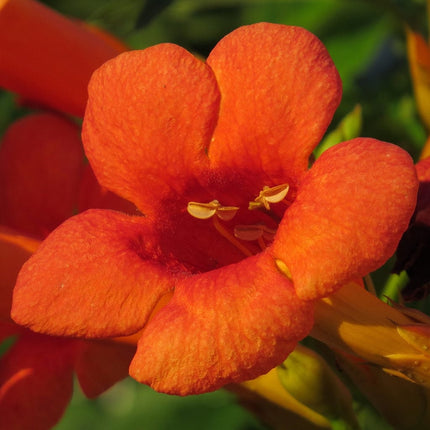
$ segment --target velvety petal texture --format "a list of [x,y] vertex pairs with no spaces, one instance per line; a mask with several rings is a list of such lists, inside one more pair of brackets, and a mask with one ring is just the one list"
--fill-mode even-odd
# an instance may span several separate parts
[[141,329],[145,324],[152,310],[160,298],[173,287],[174,280],[184,276],[181,266],[164,267],[162,256],[157,255],[157,245],[143,217],[133,217],[112,211],[90,210],[66,221],[45,240],[37,252],[25,265],[18,278],[14,293],[14,303],[12,314],[15,321],[36,331],[61,336],[108,337],[129,335]]
[[77,125],[59,115],[45,113],[29,115],[15,122],[7,131],[3,138],[0,150],[0,223],[4,224],[15,229],[38,238],[43,238],[63,221],[69,217],[76,208],[77,199],[81,177],[84,165],[83,150]]
[[199,171],[204,171],[208,164],[207,151],[218,115],[219,105],[219,93],[214,75],[209,67],[182,48],[175,45],[163,44],[140,51],[128,52],[105,64],[93,75],[89,86],[90,100],[87,107],[83,128],[83,137],[87,156],[101,185],[131,201],[146,215],[164,214],[165,208],[159,206],[167,193],[181,193],[190,179],[190,171],[197,177]]
[[137,380],[148,384],[158,391],[183,395],[200,393],[217,389],[229,382],[251,379],[266,372],[283,361],[294,348],[297,342],[307,334],[313,323],[313,305],[297,299],[292,283],[279,272],[271,255],[264,253],[235,264],[178,282],[172,300],[156,314],[146,327],[138,344],[138,351],[130,367],[130,374]]
[[207,62],[216,76],[222,98],[219,117],[209,154],[213,165],[226,165],[232,169],[242,169],[259,175],[262,171],[275,183],[280,180],[285,181],[286,177],[297,179],[307,169],[309,156],[322,137],[341,99],[341,82],[337,71],[326,49],[318,38],[303,28],[261,23],[236,29],[220,41],[209,56]]
[[45,430],[53,427],[62,415],[72,395],[73,385],[73,360],[76,350],[75,342],[27,333],[0,359],[0,430],[20,430],[24,429]]
[[358,138],[335,146],[323,153],[313,166],[302,183],[295,201],[286,212],[278,230],[274,243],[274,255],[285,262],[290,272],[298,295],[305,299],[315,299],[329,294],[349,280],[363,276],[379,267],[393,254],[401,236],[407,227],[415,206],[418,184],[411,157],[402,149],[394,145],[366,138]]
[[74,115],[83,116],[87,97],[87,84],[93,71],[106,61],[124,50],[119,43],[115,46],[103,37],[34,0],[1,0],[0,8],[0,86],[21,95],[28,101]]

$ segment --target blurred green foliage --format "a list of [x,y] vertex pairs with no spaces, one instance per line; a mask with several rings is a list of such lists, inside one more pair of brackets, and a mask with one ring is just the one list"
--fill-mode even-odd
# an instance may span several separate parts
[[[362,116],[361,135],[374,137],[395,143],[405,148],[416,158],[426,138],[425,130],[418,117],[413,97],[407,61],[404,30],[405,23],[420,31],[425,32],[426,0],[177,0],[44,0],[46,4],[67,15],[96,24],[118,36],[133,49],[140,49],[162,42],[176,43],[196,53],[206,56],[220,38],[239,26],[264,21],[303,26],[318,36],[326,46],[339,70],[343,82],[344,96],[329,132],[334,130],[344,117],[359,103]],[[86,400],[77,388],[73,401],[56,430],[95,429],[111,430],[120,429],[137,430],[200,429],[257,430],[263,428],[252,416],[236,405],[233,396],[226,391],[185,398],[172,397],[157,393],[128,379],[93,401]],[[24,108],[17,107],[11,94],[0,90],[0,136],[13,119],[27,112]],[[362,403],[356,403],[363,429],[386,428],[372,409]]]
[[63,418],[55,428],[57,430],[167,430],[176,429],[199,430],[203,429],[210,430],[226,429],[231,430],[261,430],[265,429],[254,418],[236,403],[232,394],[222,391],[197,396],[181,397],[171,396],[158,393],[128,378],[115,386],[96,400],[90,401],[85,398],[77,388],[72,402]]

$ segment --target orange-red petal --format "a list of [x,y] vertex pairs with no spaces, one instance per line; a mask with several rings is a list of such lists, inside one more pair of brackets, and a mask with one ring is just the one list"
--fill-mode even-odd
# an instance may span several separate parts
[[0,78],[0,86],[21,95],[27,100],[73,115],[83,116],[87,97],[87,85],[93,71],[103,63],[124,50],[119,45],[115,46],[110,42],[106,42],[105,38],[79,24],[72,21],[40,3],[32,0],[1,0],[0,5],[0,49],[1,55]]
[[79,200],[78,205],[78,211],[82,212],[88,209],[96,208],[99,209],[112,209],[133,215],[137,215],[138,211],[135,205],[101,186],[98,182],[89,164],[85,168],[80,186]]
[[416,164],[416,168],[419,180],[422,182],[430,182],[430,157],[429,157],[420,161]]
[[24,263],[32,254],[38,246],[38,242],[33,239],[20,235],[16,232],[6,228],[0,225],[0,322],[10,322],[10,312],[12,301],[12,294],[18,273]]
[[76,346],[74,342],[28,333],[20,338],[0,360],[0,429],[11,430],[20,430],[24,429],[45,430],[52,427],[61,417],[72,395],[73,385],[73,362],[76,351]]
[[295,201],[286,212],[275,239],[275,255],[285,262],[290,271],[297,293],[301,298],[312,299],[327,295],[349,280],[363,276],[383,264],[394,252],[402,234],[406,229],[415,207],[418,184],[413,163],[409,155],[397,146],[367,138],[358,138],[335,146],[326,151],[316,162],[303,181]]
[[128,376],[128,369],[136,350],[135,346],[110,342],[87,341],[83,343],[82,350],[75,364],[75,370],[78,377],[81,388],[87,397],[92,398],[96,397],[116,383]]
[[101,185],[135,203],[142,212],[149,216],[159,212],[164,213],[163,201],[167,194],[183,193],[192,178],[199,177],[199,173],[208,168],[207,150],[218,115],[219,94],[215,78],[209,67],[182,48],[169,44],[162,44],[140,51],[127,52],[108,62],[94,73],[89,86],[89,98],[83,126],[83,138],[86,153]]
[[214,390],[228,383],[250,379],[266,372],[284,360],[299,340],[307,334],[313,323],[313,306],[297,298],[292,284],[277,271],[273,257],[267,252],[217,270],[193,276],[178,283],[171,301],[154,316],[147,325],[138,344],[138,350],[130,368],[131,376],[159,391],[183,395],[199,393]]
[[72,214],[76,208],[80,181],[84,164],[83,151],[79,133],[79,127],[61,116],[53,114],[34,114],[18,120],[9,128],[4,137],[0,151],[0,199],[2,203],[0,209],[0,222],[8,226],[36,237],[42,238]]
[[232,169],[249,171],[251,175],[266,173],[268,183],[260,185],[278,185],[279,179],[283,184],[286,175],[294,180],[307,169],[309,156],[323,135],[341,99],[341,82],[337,71],[326,49],[318,38],[303,28],[265,23],[261,23],[238,28],[219,42],[206,61],[215,73],[222,97],[218,122],[210,148],[209,155],[214,166],[227,166]]
[[183,275],[181,266],[168,260],[168,256],[160,255],[157,242],[143,217],[133,217],[109,210],[89,210],[68,220],[59,227],[43,242],[38,251],[24,266],[19,275],[14,292],[12,316],[17,323],[43,333],[84,337],[101,337],[124,336],[134,333],[144,326],[152,310],[162,295],[172,287],[174,280]]

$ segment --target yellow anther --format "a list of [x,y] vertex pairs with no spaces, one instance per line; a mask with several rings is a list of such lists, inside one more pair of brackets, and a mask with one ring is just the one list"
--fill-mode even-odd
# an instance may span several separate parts
[[220,205],[217,200],[213,200],[213,201],[209,203],[189,202],[187,206],[187,210],[190,215],[196,218],[201,219],[207,219],[211,218],[215,214],[217,210]]
[[232,219],[236,214],[239,209],[238,207],[230,206],[221,206],[217,209],[216,214],[220,219],[224,221],[228,221]]
[[289,189],[289,184],[282,184],[272,187],[264,186],[262,191],[260,191],[259,195],[253,202],[249,202],[249,209],[251,210],[259,208],[263,206],[266,210],[270,210],[270,203],[276,203],[280,202],[285,198],[288,193]]
[[225,221],[231,220],[235,215],[239,209],[238,207],[230,206],[222,206],[216,199],[208,203],[189,202],[187,206],[187,210],[190,215],[196,218],[201,219],[208,219],[216,215],[221,219]]
[[263,224],[256,224],[252,225],[239,225],[235,226],[234,231],[234,236],[242,240],[249,241],[254,241],[264,237],[264,239],[268,240],[272,240],[276,232],[276,230],[269,228]]

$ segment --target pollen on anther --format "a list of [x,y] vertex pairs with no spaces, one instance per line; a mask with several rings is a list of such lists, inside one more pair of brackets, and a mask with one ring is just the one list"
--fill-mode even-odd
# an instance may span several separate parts
[[256,209],[263,206],[266,210],[270,210],[270,203],[279,203],[285,198],[288,193],[289,189],[289,184],[282,184],[272,187],[264,186],[262,190],[254,201],[249,203],[249,209],[251,210]]
[[218,200],[214,200],[208,203],[189,202],[187,206],[187,210],[190,215],[196,218],[201,219],[209,219],[215,215],[224,221],[228,221],[232,219],[236,214],[239,208],[234,206],[222,206]]
[[189,202],[187,206],[187,210],[190,215],[196,218],[201,219],[207,219],[211,218],[215,214],[217,210],[220,205],[218,201],[215,200],[209,203]]

